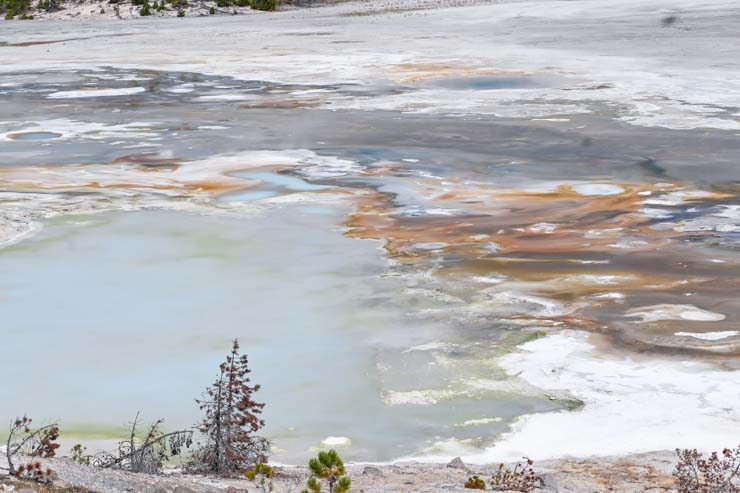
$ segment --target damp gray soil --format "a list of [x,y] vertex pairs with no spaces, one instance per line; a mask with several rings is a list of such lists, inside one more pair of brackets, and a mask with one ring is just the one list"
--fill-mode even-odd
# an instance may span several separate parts
[[[508,184],[561,178],[654,181],[687,180],[707,185],[733,186],[740,178],[734,158],[740,150],[740,141],[732,130],[683,130],[639,127],[615,121],[615,111],[599,101],[593,101],[590,114],[568,115],[564,122],[525,118],[504,118],[487,115],[452,116],[403,113],[379,110],[373,111],[333,110],[322,94],[369,98],[418,90],[413,84],[384,87],[345,85],[286,85],[190,73],[106,68],[98,71],[59,71],[1,74],[0,101],[4,105],[0,133],[7,135],[0,149],[0,166],[125,161],[131,156],[163,154],[160,159],[199,159],[210,155],[253,149],[305,149],[354,159],[366,165],[385,160],[414,159],[412,163],[401,161],[401,166],[410,170],[421,169],[434,173],[453,173]],[[482,81],[507,81],[499,76],[440,79],[436,84],[475,85]],[[85,91],[142,89],[118,96],[84,97]],[[49,98],[56,93],[70,93],[62,98]]]

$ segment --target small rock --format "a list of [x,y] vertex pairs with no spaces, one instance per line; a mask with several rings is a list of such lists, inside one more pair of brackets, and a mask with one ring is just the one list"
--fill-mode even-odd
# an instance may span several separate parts
[[188,487],[180,485],[180,486],[175,487],[175,488],[172,493],[196,493],[196,491]]
[[559,491],[562,487],[558,478],[558,474],[554,473],[545,473],[539,475],[543,482],[543,485],[554,491]]
[[465,470],[469,470],[460,457],[455,457],[454,459],[450,461],[447,465],[448,468],[452,468],[456,469]]
[[362,474],[366,476],[375,477],[373,478],[383,477],[384,475],[383,471],[380,469],[376,467],[370,466],[366,466],[363,471]]

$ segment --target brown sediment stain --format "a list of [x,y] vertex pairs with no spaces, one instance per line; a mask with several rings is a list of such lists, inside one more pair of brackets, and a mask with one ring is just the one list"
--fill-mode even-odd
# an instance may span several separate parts
[[535,325],[549,327],[565,327],[573,329],[579,329],[599,332],[603,330],[604,326],[596,321],[583,317],[570,315],[550,316],[534,316],[514,315],[508,318],[514,321],[521,321],[530,322]]
[[[101,190],[133,190],[139,192],[203,199],[209,201],[230,193],[244,191],[260,184],[260,180],[235,175],[242,171],[267,171],[278,172],[296,167],[300,163],[280,164],[281,158],[276,156],[275,163],[264,162],[254,163],[245,158],[244,162],[236,162],[211,168],[195,166],[188,167],[189,162],[175,158],[165,157],[155,153],[145,153],[120,156],[107,165],[82,164],[70,165],[43,165],[19,168],[0,168],[0,191],[19,192],[49,192],[70,193]],[[358,196],[363,192],[353,189],[328,188],[321,190],[311,190],[310,194],[333,195],[338,197],[347,195]]]
[[164,164],[171,164],[183,160],[175,157],[165,157],[158,153],[140,153],[138,154],[131,154],[117,157],[113,161],[113,163],[128,163],[148,165],[149,164],[153,165]]
[[58,43],[62,43],[75,40],[83,39],[85,38],[66,38],[68,39],[54,40],[32,41],[24,42],[10,43],[4,42],[0,43],[0,47],[26,47],[40,45],[53,44]]
[[632,328],[623,326],[610,326],[608,331],[603,332],[611,337],[611,343],[635,351],[657,353],[669,355],[684,355],[699,356],[725,366],[726,370],[739,370],[740,366],[736,365],[728,365],[727,358],[740,356],[740,342],[737,338],[718,344],[719,341],[694,341],[688,341],[683,338],[664,336],[652,333],[649,329],[642,328],[642,332],[638,333]]
[[[358,211],[347,223],[355,234],[388,239],[389,252],[410,252],[414,243],[444,242],[450,244],[444,251],[486,249],[494,242],[499,253],[519,252],[530,255],[540,253],[613,252],[619,248],[618,240],[628,238],[638,238],[647,244],[629,244],[630,251],[651,250],[664,246],[677,234],[672,231],[657,231],[648,229],[651,219],[640,212],[646,199],[653,195],[673,191],[683,191],[685,184],[675,184],[668,188],[645,183],[619,183],[600,181],[595,183],[619,187],[623,192],[607,195],[583,195],[573,188],[574,184],[555,184],[552,189],[534,190],[497,187],[450,177],[444,178],[414,178],[413,191],[421,200],[433,203],[435,207],[449,210],[448,215],[403,215],[390,194],[376,193],[374,203],[359,204]],[[705,192],[700,194],[687,193],[684,199],[687,203],[732,198],[728,193]],[[394,166],[374,171],[374,177],[393,173]],[[417,251],[408,256],[426,256],[431,254]]]
[[117,37],[134,35],[131,33],[116,33],[114,34],[107,34],[85,37],[68,38],[56,40],[44,40],[20,42],[13,43],[5,42],[0,42],[0,47],[28,47],[32,46],[53,44],[70,42],[73,41],[86,40],[103,37]]
[[283,100],[272,100],[260,101],[252,103],[239,104],[239,108],[246,109],[288,109],[311,108],[319,105],[323,102],[319,100],[304,100],[287,99]]
[[430,79],[466,77],[486,75],[514,75],[518,76],[531,75],[533,71],[506,69],[507,70],[487,67],[471,67],[457,66],[442,64],[420,63],[416,64],[412,63],[406,63],[384,67],[387,71],[401,76],[401,82],[417,82]]
[[[645,201],[671,192],[682,194],[683,208],[737,199],[730,191],[695,191],[687,183],[662,184],[617,182],[596,179],[592,183],[617,187],[623,191],[609,195],[584,195],[577,192],[574,183],[565,183],[540,190],[506,188],[451,178],[412,177],[405,191],[415,194],[426,210],[441,209],[445,215],[405,214],[393,193],[375,191],[358,198],[356,211],[346,220],[348,236],[384,240],[387,253],[398,264],[433,270],[437,279],[449,278],[453,284],[467,283],[470,293],[490,287],[564,303],[562,314],[516,313],[507,317],[512,322],[554,327],[576,328],[612,335],[616,341],[632,349],[727,354],[740,354],[740,336],[727,341],[693,341],[673,335],[683,327],[701,326],[701,331],[740,329],[740,304],[730,302],[740,285],[725,269],[737,270],[738,262],[717,266],[705,263],[707,254],[686,244],[688,234],[668,228],[658,230],[651,228],[654,218],[644,215]],[[626,315],[628,309],[658,303],[689,304],[693,301],[708,308],[726,298],[721,311],[728,318],[721,322],[660,321],[650,324],[638,323]],[[472,278],[490,275],[506,277],[497,288],[476,283]],[[374,177],[403,175],[394,164],[371,171]],[[724,275],[724,290],[712,292],[709,288]],[[713,235],[713,231],[690,232],[692,238]],[[616,293],[619,297],[609,298],[609,293]]]
[[[439,208],[461,209],[465,213],[448,216],[403,216],[384,196],[378,204],[362,206],[349,223],[352,230],[370,236],[388,238],[388,249],[395,252],[413,250],[413,244],[423,242],[444,242],[452,245],[444,250],[481,248],[493,242],[504,252],[552,253],[557,252],[602,251],[619,236],[614,230],[631,230],[633,235],[639,233],[640,224],[646,221],[635,214],[642,197],[634,193],[625,193],[618,196],[596,197],[581,196],[561,186],[555,192],[535,193],[519,190],[495,189],[485,186],[472,187],[461,183],[453,191],[449,190],[451,180],[447,180],[446,191],[427,194],[426,199],[431,199]],[[598,232],[592,234],[593,238],[588,238],[589,231],[609,232],[598,238]],[[429,254],[417,252],[414,256]],[[422,183],[421,194],[425,191]]]
[[109,165],[51,165],[20,168],[0,168],[0,189],[8,191],[49,191],[66,192],[84,190],[133,190],[159,192],[174,192],[178,194],[209,194],[214,196],[244,189],[256,183],[256,181],[237,178],[216,172],[211,176],[204,177],[186,172],[178,173],[183,163],[174,162],[172,158],[158,158],[156,154],[127,155],[116,159]]

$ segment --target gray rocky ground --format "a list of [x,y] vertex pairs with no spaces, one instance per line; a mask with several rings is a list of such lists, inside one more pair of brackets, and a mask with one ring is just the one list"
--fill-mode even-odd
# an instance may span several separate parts
[[[611,492],[627,493],[676,491],[671,473],[675,462],[673,452],[656,452],[626,456],[547,461],[533,465],[544,481],[544,487],[537,490],[546,493],[578,493]],[[60,491],[77,491],[72,487],[81,487],[92,492],[111,493],[140,492],[145,493],[196,493],[261,491],[255,484],[245,479],[219,479],[173,473],[161,476],[153,476],[101,469],[75,464],[64,458],[46,461],[58,474],[56,485]],[[440,464],[406,463],[379,465],[349,465],[348,472],[353,481],[352,492],[429,492],[468,491],[462,485],[472,473],[488,479],[495,466],[470,466],[455,460],[448,465]],[[279,467],[274,482],[276,492],[299,492],[308,474],[303,467]],[[47,491],[35,485],[13,484],[14,491],[18,492],[24,488],[38,488],[33,491]]]

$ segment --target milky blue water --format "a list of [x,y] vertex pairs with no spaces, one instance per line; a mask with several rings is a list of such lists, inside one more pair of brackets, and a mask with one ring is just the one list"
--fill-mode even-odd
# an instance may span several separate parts
[[[463,437],[503,431],[506,422],[523,413],[549,405],[535,399],[492,393],[457,397],[434,405],[386,405],[384,398],[390,390],[446,389],[459,371],[436,366],[430,354],[405,351],[409,346],[445,336],[445,327],[407,319],[400,286],[394,279],[380,277],[386,266],[378,242],[349,239],[337,228],[344,211],[339,208],[304,206],[280,209],[268,215],[238,219],[163,212],[135,212],[54,220],[34,238],[3,251],[0,257],[0,330],[4,335],[0,353],[5,394],[14,398],[0,400],[0,416],[12,416],[23,411],[39,419],[59,418],[67,428],[117,430],[140,410],[144,419],[165,418],[169,426],[190,426],[200,416],[193,400],[216,376],[217,368],[235,337],[249,355],[255,381],[263,385],[257,399],[265,402],[266,433],[279,449],[273,460],[302,463],[327,436],[344,436],[353,441],[345,456],[365,460],[388,460],[423,449],[436,437]],[[500,416],[505,421],[467,431],[455,426],[467,419]]]
[[259,200],[276,196],[282,193],[322,190],[332,188],[329,186],[313,184],[306,181],[300,178],[283,173],[259,172],[240,172],[233,175],[250,180],[257,180],[261,183],[246,190],[227,194],[221,197],[219,201],[226,202],[245,202]]

